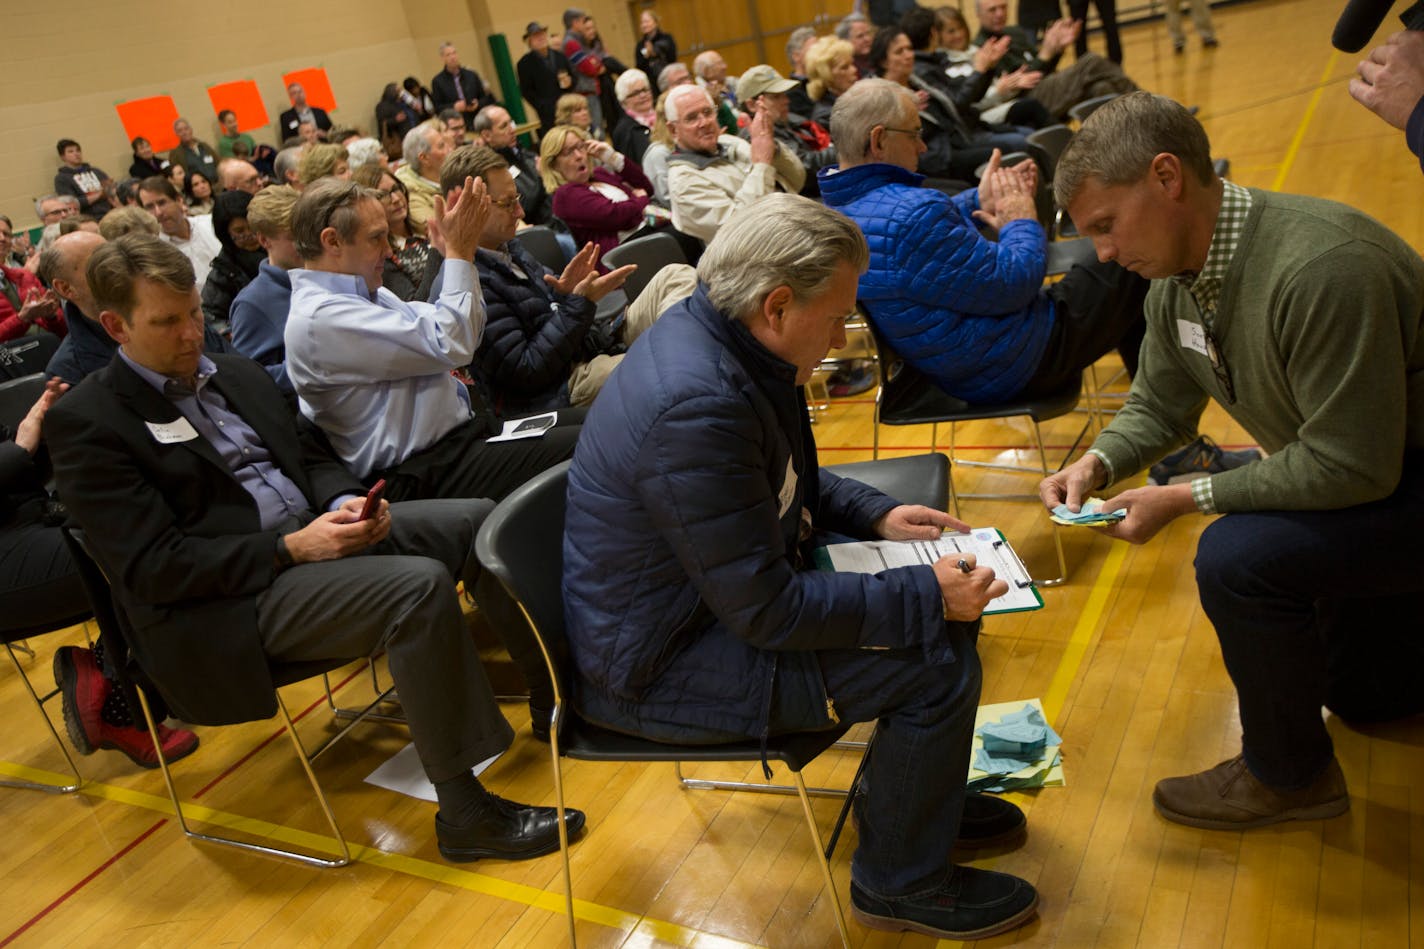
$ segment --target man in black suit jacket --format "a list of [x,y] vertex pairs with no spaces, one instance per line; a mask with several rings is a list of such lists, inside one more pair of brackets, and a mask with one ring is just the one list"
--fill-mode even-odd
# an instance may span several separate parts
[[457,48],[448,42],[441,44],[439,51],[445,67],[432,78],[430,89],[433,102],[437,113],[448,108],[453,108],[465,116],[467,128],[480,108],[494,104],[496,100],[483,81],[474,71],[461,65]]
[[[299,434],[280,392],[262,367],[241,357],[202,355],[202,311],[191,266],[176,248],[136,233],[97,249],[86,273],[104,328],[121,346],[111,365],[88,378],[50,410],[48,435],[60,492],[113,582],[115,598],[130,622],[135,657],[176,715],[199,724],[219,724],[270,716],[276,709],[267,663],[360,657],[385,648],[423,766],[440,800],[435,824],[441,853],[451,860],[533,857],[558,847],[556,811],[501,801],[483,789],[470,768],[509,746],[513,734],[497,708],[453,590],[457,576],[474,588],[473,540],[492,502],[456,500],[379,505],[373,516],[361,520],[362,487],[319,442]],[[583,827],[583,815],[567,818],[571,832]]]
[[279,144],[298,135],[301,121],[311,121],[322,136],[333,128],[333,124],[326,111],[308,104],[303,86],[295,82],[288,86],[288,92],[293,108],[282,112],[279,121],[278,136]]
[[521,94],[536,108],[541,124],[540,137],[555,125],[556,104],[559,97],[573,89],[573,70],[565,55],[550,45],[548,27],[536,21],[529,23],[524,36],[530,50],[517,62],[517,71]]

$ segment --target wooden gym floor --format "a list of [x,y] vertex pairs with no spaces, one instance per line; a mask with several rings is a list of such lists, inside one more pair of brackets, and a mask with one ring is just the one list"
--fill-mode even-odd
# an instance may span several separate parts
[[[1145,548],[1129,548],[1084,530],[1064,532],[1071,581],[1046,593],[1044,611],[988,620],[982,637],[986,703],[1040,696],[1063,740],[1067,787],[1012,796],[1030,815],[1025,845],[977,861],[1032,880],[1043,897],[1037,921],[986,946],[1391,946],[1424,945],[1424,862],[1424,727],[1408,723],[1363,734],[1330,724],[1354,799],[1346,817],[1237,834],[1187,829],[1163,822],[1151,811],[1150,790],[1157,778],[1210,766],[1239,747],[1235,702],[1211,629],[1197,605],[1191,563],[1200,520],[1182,520]],[[434,806],[363,785],[361,778],[408,740],[397,727],[363,727],[319,763],[318,771],[360,859],[344,870],[318,871],[184,841],[173,825],[161,779],[106,751],[80,761],[89,784],[70,797],[0,788],[0,945],[390,945],[557,946],[566,941],[559,859],[453,866],[440,861],[431,835]],[[832,946],[838,938],[794,798],[679,790],[668,767],[570,763],[565,766],[567,800],[589,812],[589,832],[572,850],[583,946]],[[1352,102],[1344,89],[1357,57],[1334,53],[1327,43],[1339,0],[1256,0],[1215,11],[1220,48],[1174,56],[1160,22],[1124,30],[1127,69],[1144,86],[1199,106],[1216,155],[1230,158],[1237,183],[1330,197],[1359,206],[1424,248],[1424,178],[1399,134]],[[186,795],[230,826],[271,829],[289,841],[308,839],[322,824],[274,721],[201,732],[203,747],[174,769]],[[63,766],[7,662],[0,676],[0,708],[9,723],[0,753],[3,775],[51,775]],[[523,705],[504,708],[521,736],[485,778],[497,792],[520,800],[553,801],[547,747],[530,739]],[[1041,576],[1053,559],[1047,521],[1035,504],[975,501],[964,504],[968,521],[1001,527]],[[816,424],[823,462],[869,458],[871,394],[835,401]],[[962,457],[986,459],[1028,444],[1021,425],[985,423],[962,427],[957,440]],[[845,785],[855,767],[851,755],[832,751],[807,772],[816,783]],[[56,646],[84,639],[77,628],[39,640],[27,670],[43,684]],[[960,490],[1032,488],[1034,479],[961,470]],[[925,936],[873,933],[850,923],[858,947],[930,946]],[[303,728],[312,737],[328,726],[315,689],[296,686],[288,697],[294,708],[314,707]],[[1248,443],[1244,433],[1213,407],[1201,429],[1229,448]],[[930,449],[929,429],[886,429],[884,442],[903,454]],[[1086,420],[1078,414],[1047,426],[1047,440],[1062,452]],[[838,849],[833,866],[844,899],[853,835]],[[339,695],[354,703],[368,688],[355,666]],[[826,827],[838,803],[822,799],[815,806]]]

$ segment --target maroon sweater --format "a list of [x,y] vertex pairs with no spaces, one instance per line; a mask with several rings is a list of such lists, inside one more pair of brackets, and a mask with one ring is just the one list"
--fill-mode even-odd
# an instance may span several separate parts
[[[611,201],[598,193],[588,184],[569,182],[558,188],[553,195],[553,213],[567,224],[575,239],[581,245],[592,240],[600,247],[600,256],[619,244],[618,232],[637,227],[642,218],[644,208],[649,204],[653,187],[637,163],[626,157],[621,175],[599,165],[593,170],[593,180],[613,185],[629,194],[629,200],[621,202]],[[631,193],[635,187],[647,192],[645,196],[635,196]]]

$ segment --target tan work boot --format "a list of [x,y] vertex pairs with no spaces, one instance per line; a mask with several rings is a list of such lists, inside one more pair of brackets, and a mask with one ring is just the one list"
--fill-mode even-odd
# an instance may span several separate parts
[[1333,758],[1323,773],[1307,787],[1294,790],[1279,790],[1266,785],[1249,772],[1243,756],[1239,755],[1198,774],[1163,779],[1156,786],[1153,797],[1155,808],[1167,820],[1194,827],[1224,830],[1243,830],[1288,820],[1313,820],[1337,816],[1349,810],[1349,798],[1345,780],[1337,761]]

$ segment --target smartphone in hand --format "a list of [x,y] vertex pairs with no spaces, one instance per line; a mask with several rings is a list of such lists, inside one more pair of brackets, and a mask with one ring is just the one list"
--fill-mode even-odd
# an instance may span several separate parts
[[372,486],[367,495],[360,516],[358,520],[364,521],[375,515],[378,510],[386,487],[385,479],[380,479]]

